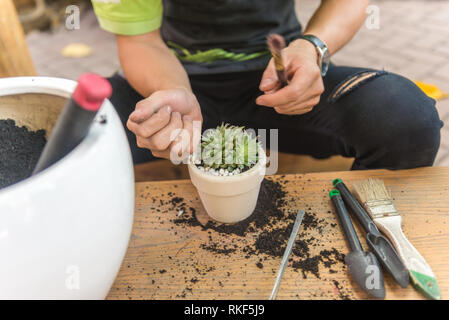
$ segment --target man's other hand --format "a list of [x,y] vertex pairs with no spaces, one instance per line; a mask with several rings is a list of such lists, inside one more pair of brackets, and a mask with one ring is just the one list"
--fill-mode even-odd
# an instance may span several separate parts
[[293,115],[297,115],[306,113],[312,110],[320,101],[320,97],[324,90],[324,87],[320,69],[317,62],[318,58],[316,48],[308,40],[298,39],[282,50],[282,55],[289,83],[283,88],[280,87],[277,77],[273,59],[269,63],[264,73],[259,88],[265,93],[256,99],[256,103],[261,106],[272,107],[280,114]]

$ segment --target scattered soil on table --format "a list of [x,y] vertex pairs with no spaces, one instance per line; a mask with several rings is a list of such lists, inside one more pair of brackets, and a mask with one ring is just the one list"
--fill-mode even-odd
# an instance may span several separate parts
[[286,194],[279,183],[265,178],[262,182],[260,191],[256,207],[250,217],[236,224],[221,224],[211,221],[206,224],[205,229],[211,229],[223,234],[234,234],[240,236],[245,236],[247,232],[251,232],[276,225],[283,218],[284,212],[280,209],[285,203],[284,198]]
[[344,262],[344,254],[340,253],[337,249],[333,248],[330,250],[321,250],[319,254],[314,256],[310,256],[310,254],[306,254],[306,258],[298,261],[293,261],[292,266],[295,271],[301,271],[304,279],[307,278],[307,273],[311,273],[316,277],[320,279],[321,278],[319,270],[321,263],[325,268],[330,269],[332,265]]
[[[172,208],[178,212],[183,212],[180,216],[172,221],[176,224],[183,224],[193,226],[201,226],[205,230],[210,229],[222,234],[233,234],[239,236],[245,236],[247,232],[254,232],[268,226],[273,226],[279,222],[285,216],[281,208],[285,203],[284,199],[285,193],[279,183],[265,178],[262,183],[256,207],[252,215],[246,219],[236,224],[220,224],[210,220],[205,226],[201,225],[196,218],[196,209],[189,207],[191,215],[185,214],[186,210],[186,205],[183,198],[177,197],[172,197],[168,202],[172,204]],[[163,204],[161,199],[161,206]]]
[[339,297],[343,300],[351,300],[351,298],[344,290],[340,284],[337,280],[333,280],[333,282],[337,291],[338,291]]
[[24,126],[18,127],[14,120],[9,119],[7,120],[0,120],[0,189],[11,185],[29,177],[35,167],[46,142],[45,134],[45,130],[31,131]]
[[[183,224],[191,226],[202,226],[196,217],[196,211],[195,209],[191,207],[189,208],[190,214],[186,214],[187,210],[186,205],[183,198],[176,197],[169,200],[172,204],[174,209],[178,212],[179,217],[172,221],[176,224]],[[179,201],[180,200],[173,201],[173,199],[182,199]]]
[[216,253],[220,254],[229,255],[237,250],[238,246],[237,245],[233,245],[233,248],[231,248],[226,245],[225,245],[222,247],[217,244],[217,243],[206,244],[202,243],[200,247],[206,250]]
[[[180,216],[174,219],[174,223],[180,225],[199,226],[209,234],[207,243],[202,243],[201,248],[217,254],[228,256],[235,253],[243,253],[245,258],[249,259],[253,256],[259,258],[255,265],[262,270],[264,266],[262,262],[270,257],[282,257],[293,227],[297,212],[285,212],[288,202],[286,193],[283,189],[283,184],[269,179],[263,179],[256,208],[252,215],[245,220],[235,224],[220,224],[210,220],[205,226],[201,225],[196,218],[196,212],[193,207],[188,210],[183,198],[177,197],[171,193],[169,202],[177,212],[183,212]],[[303,278],[312,275],[321,279],[320,268],[326,268],[330,274],[336,272],[331,269],[333,265],[344,262],[344,255],[333,247],[322,250],[317,254],[311,255],[311,249],[321,245],[325,240],[316,238],[308,233],[312,230],[322,234],[325,227],[335,228],[337,224],[330,224],[323,219],[319,219],[310,207],[306,205],[306,213],[303,219],[299,236],[295,243],[290,260],[290,267],[294,270],[302,273]],[[235,235],[239,237],[245,237],[247,243],[242,247],[240,240],[223,241],[220,237],[216,237],[211,234],[211,230],[223,236],[230,235]],[[247,234],[254,234],[254,237],[246,237]],[[186,281],[186,285],[192,285],[191,281]],[[339,298],[349,298],[341,294]],[[233,242],[238,241],[239,245]],[[204,274],[204,271],[198,274]]]

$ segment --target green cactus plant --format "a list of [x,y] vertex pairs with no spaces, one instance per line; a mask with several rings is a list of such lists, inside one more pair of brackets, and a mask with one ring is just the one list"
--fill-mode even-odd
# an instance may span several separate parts
[[201,138],[201,160],[196,162],[198,167],[202,167],[207,170],[220,171],[220,169],[230,173],[234,172],[239,173],[248,170],[258,162],[258,149],[259,145],[256,137],[245,130],[244,127],[233,126],[228,124],[222,124],[216,128],[205,132]]

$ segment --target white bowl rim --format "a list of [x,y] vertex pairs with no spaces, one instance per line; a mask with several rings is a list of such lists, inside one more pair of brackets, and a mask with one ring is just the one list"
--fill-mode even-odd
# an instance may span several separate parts
[[[76,81],[62,78],[39,76],[26,76],[22,77],[16,77],[0,78],[0,97],[21,94],[36,93],[53,95],[65,98],[70,98],[75,88],[77,83]],[[87,143],[86,139],[85,139],[68,154],[50,167],[35,175],[33,175],[9,186],[0,189],[0,195],[14,188],[19,187],[26,183],[28,183],[39,177],[45,176],[58,168],[62,164],[70,159],[73,154]]]

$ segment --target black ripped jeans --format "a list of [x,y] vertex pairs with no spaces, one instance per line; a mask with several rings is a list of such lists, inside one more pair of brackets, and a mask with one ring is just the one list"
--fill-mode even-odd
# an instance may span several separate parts
[[[324,158],[334,155],[356,158],[351,169],[374,169],[378,168],[401,169],[432,165],[439,148],[442,123],[435,107],[435,101],[427,97],[420,89],[407,79],[398,75],[382,71],[332,65],[324,79],[325,90],[318,105],[308,114],[292,116],[278,114],[274,109],[256,105],[254,101],[261,93],[258,88],[263,70],[257,71],[211,75],[196,75],[190,77],[192,88],[200,104],[204,120],[203,130],[214,127],[223,122],[255,129],[279,129],[279,150],[285,152],[310,155],[316,158]],[[116,75],[109,79],[114,89],[111,99],[124,124],[139,100],[143,99],[122,77]],[[141,163],[155,159],[150,151],[138,148],[134,134],[126,129],[135,163]]]

